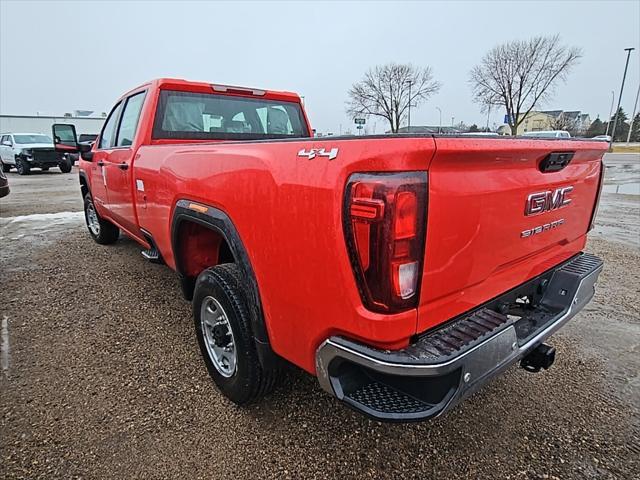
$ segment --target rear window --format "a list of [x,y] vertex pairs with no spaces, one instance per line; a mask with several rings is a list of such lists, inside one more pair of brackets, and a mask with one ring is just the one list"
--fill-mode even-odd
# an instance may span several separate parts
[[309,133],[299,104],[296,103],[244,97],[163,90],[160,95],[153,131],[153,138],[158,139],[248,140],[282,138],[308,137]]

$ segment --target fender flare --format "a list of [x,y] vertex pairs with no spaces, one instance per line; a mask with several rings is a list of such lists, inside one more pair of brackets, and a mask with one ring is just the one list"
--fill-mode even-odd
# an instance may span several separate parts
[[79,172],[79,182],[82,188],[83,182],[86,187],[89,193],[91,192],[91,187],[87,176],[85,172],[81,170]]
[[[213,230],[222,235],[229,247],[236,263],[239,267],[244,278],[248,279],[250,302],[254,309],[251,316],[251,324],[254,341],[260,362],[265,368],[275,365],[280,361],[271,348],[268,336],[257,280],[245,247],[235,226],[228,215],[222,210],[204,204],[183,199],[178,201],[175,206],[171,223],[171,243],[176,269],[186,299],[190,300],[194,279],[185,276],[178,253],[180,247],[178,234],[180,224],[185,221],[191,221]],[[196,211],[188,206],[195,205],[199,207]]]

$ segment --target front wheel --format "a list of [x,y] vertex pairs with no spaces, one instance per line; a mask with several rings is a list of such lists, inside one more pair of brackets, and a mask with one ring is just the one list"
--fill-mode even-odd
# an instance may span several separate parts
[[59,167],[62,173],[67,173],[71,172],[73,163],[69,160],[63,160],[59,165]]
[[105,245],[115,243],[118,239],[120,233],[118,227],[117,227],[107,220],[103,219],[98,215],[90,193],[87,193],[84,199],[84,210],[86,223],[90,234],[97,243]]
[[251,317],[258,310],[250,305],[247,282],[242,277],[236,264],[222,264],[205,270],[197,277],[193,301],[193,309],[196,335],[209,375],[224,395],[238,405],[243,405],[260,398],[272,390],[278,377],[278,371],[264,368],[259,361],[251,329]]
[[30,172],[30,167],[28,163],[23,159],[22,158],[18,158],[17,160],[16,158],[16,168],[19,175],[28,175]]

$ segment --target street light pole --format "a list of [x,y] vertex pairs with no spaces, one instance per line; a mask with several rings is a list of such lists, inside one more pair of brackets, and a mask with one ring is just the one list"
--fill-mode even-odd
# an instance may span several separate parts
[[439,111],[439,121],[438,134],[442,133],[441,132],[442,120],[442,112],[439,106],[435,108]]
[[634,121],[638,104],[638,100],[640,96],[640,84],[639,84],[637,93],[634,105],[633,113],[631,117],[630,125],[626,143],[628,144],[630,141],[630,139],[632,132]]
[[608,135],[609,130],[611,123],[611,119],[613,110],[614,102],[614,97],[615,95],[614,91],[611,91],[612,97],[609,116],[607,120],[607,126],[605,134],[605,136]]
[[489,125],[491,109],[491,103],[488,103],[488,108],[487,119],[485,132],[489,132]]
[[410,133],[411,123],[411,104],[412,100],[411,97],[411,87],[413,82],[411,80],[407,80],[405,83],[409,88],[408,95],[408,124],[407,133]]
[[621,102],[628,66],[631,51],[635,50],[635,48],[626,48],[625,51],[627,51],[627,57],[620,91],[618,103],[618,107],[617,107],[611,136],[611,140],[609,143],[609,148],[611,149],[614,140],[617,123],[619,117],[618,113],[620,109]]

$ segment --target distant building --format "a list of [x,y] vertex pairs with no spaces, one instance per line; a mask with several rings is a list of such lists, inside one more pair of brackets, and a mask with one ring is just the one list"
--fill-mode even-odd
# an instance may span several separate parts
[[51,136],[51,128],[54,123],[59,123],[74,124],[78,134],[99,134],[106,119],[102,117],[78,116],[66,115],[61,116],[41,116],[19,115],[0,115],[0,133],[9,133],[13,132],[28,133],[41,133]]
[[566,130],[575,135],[583,135],[589,127],[591,123],[589,114],[583,113],[580,111],[572,111],[552,110],[550,111],[533,111],[524,117],[524,121],[518,126],[518,135],[528,132],[554,130]]

